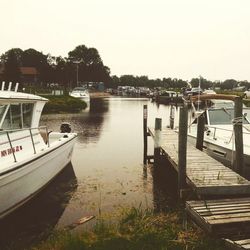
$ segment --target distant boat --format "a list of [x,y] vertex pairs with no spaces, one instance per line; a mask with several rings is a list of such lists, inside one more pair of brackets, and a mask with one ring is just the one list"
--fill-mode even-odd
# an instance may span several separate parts
[[155,101],[161,104],[164,104],[177,103],[181,103],[183,102],[182,95],[183,94],[180,94],[174,91],[160,91],[156,96]]
[[61,124],[61,132],[48,132],[47,126],[39,127],[39,122],[43,107],[48,100],[42,97],[30,94],[13,91],[8,90],[4,90],[4,83],[0,92],[0,200],[0,218],[5,216],[23,204],[30,199],[37,193],[47,184],[70,162],[77,134],[71,133],[71,129],[68,123]]
[[88,102],[90,101],[90,96],[88,90],[84,87],[77,87],[73,89],[72,92],[69,93],[70,96],[77,98],[83,101]]

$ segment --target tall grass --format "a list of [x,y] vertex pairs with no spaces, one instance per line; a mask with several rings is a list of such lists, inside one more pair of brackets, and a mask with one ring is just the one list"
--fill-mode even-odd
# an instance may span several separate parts
[[48,249],[59,250],[105,250],[137,250],[141,249],[145,250],[182,249],[211,249],[215,250],[224,249],[221,241],[207,237],[207,236],[198,229],[190,225],[186,228],[182,228],[184,216],[181,212],[173,212],[156,214],[151,210],[144,210],[140,208],[131,208],[131,209],[123,211],[118,222],[114,223],[101,218],[98,219],[93,229],[88,231],[83,229],[81,233],[73,233],[67,230],[56,232],[46,241],[32,248],[34,250],[43,250]]

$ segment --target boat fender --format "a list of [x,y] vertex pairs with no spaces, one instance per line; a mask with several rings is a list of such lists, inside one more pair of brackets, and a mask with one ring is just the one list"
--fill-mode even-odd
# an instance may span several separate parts
[[60,127],[61,134],[62,133],[70,133],[71,131],[71,127],[70,123],[65,123],[67,122],[63,123],[62,123]]

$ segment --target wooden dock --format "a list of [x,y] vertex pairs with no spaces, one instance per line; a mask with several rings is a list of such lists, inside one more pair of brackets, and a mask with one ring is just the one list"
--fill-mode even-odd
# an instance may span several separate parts
[[242,234],[250,234],[250,198],[248,197],[246,198],[239,198],[229,199],[190,201],[186,201],[186,209],[188,213],[195,222],[202,228],[209,233],[224,236],[230,236],[234,237],[239,236],[239,232]]
[[[146,129],[147,119],[147,107],[144,107],[144,164],[147,154],[147,135],[152,136],[155,145],[154,156],[156,162],[160,155],[169,161],[178,174],[178,188],[180,200],[183,200],[182,191],[188,186],[192,188],[195,193],[197,193],[200,200],[190,201],[186,201],[186,212],[193,220],[198,225],[204,230],[209,233],[223,238],[227,248],[225,249],[250,249],[250,182],[239,174],[244,172],[242,129],[242,123],[234,124],[236,152],[236,163],[234,166],[238,173],[225,166],[202,151],[205,125],[204,119],[200,115],[198,123],[196,147],[188,141],[187,136],[187,110],[186,105],[180,109],[179,116],[179,132],[166,128],[162,129],[160,117],[155,119],[155,128],[150,128]],[[243,106],[239,97],[232,96],[235,103],[235,117],[240,117],[242,113],[241,106]],[[211,196],[215,197],[215,200],[205,200]],[[221,199],[223,195],[226,199]]]
[[[206,153],[195,148],[195,146],[188,142],[187,147],[187,157],[186,174],[187,182],[197,194],[202,195],[216,195],[218,196],[232,194],[230,195],[234,195],[250,194],[250,182],[232,170],[222,164],[216,160],[206,154]],[[176,170],[178,173],[178,134],[173,130],[165,128],[160,132],[160,149],[163,155],[168,159],[171,164]],[[155,138],[155,129],[149,128],[149,132],[153,139]]]
[[196,224],[200,226],[203,230],[209,233],[223,238],[228,249],[250,249],[250,197],[246,198],[223,199],[215,200],[193,201],[186,201],[186,210],[188,214]]

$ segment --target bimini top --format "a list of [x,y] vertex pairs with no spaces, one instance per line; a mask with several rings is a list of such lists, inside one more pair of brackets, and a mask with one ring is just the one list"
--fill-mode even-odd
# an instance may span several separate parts
[[21,102],[30,101],[48,101],[48,99],[35,95],[21,92],[9,91],[1,91],[0,89],[0,102],[8,102],[17,101]]

